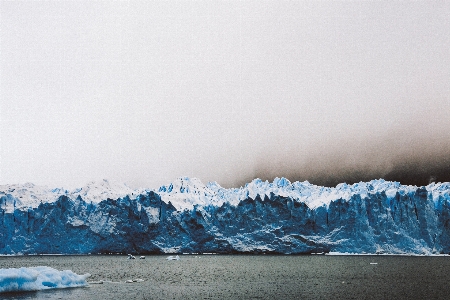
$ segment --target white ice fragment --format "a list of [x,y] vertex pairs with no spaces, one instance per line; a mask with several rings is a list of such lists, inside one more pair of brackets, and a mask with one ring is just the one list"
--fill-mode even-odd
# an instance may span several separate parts
[[60,271],[46,266],[40,266],[38,267],[33,267],[29,268],[23,267],[18,269],[14,268],[4,269],[0,269],[0,293],[5,292],[35,291],[40,290],[54,288],[61,288],[87,286],[88,284],[85,280],[91,275],[88,273],[83,275],[79,275],[69,270]]
[[168,260],[179,260],[180,259],[178,255],[174,256],[169,256],[165,259]]

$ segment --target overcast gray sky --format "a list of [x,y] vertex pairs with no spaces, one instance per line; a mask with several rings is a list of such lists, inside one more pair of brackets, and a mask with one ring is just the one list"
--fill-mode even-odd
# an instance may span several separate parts
[[[284,176],[291,180],[307,180],[320,184],[395,176],[401,179],[420,168],[427,175],[449,174],[450,164],[450,1],[383,2],[285,1],[1,1],[0,6],[1,70],[1,132],[0,183],[32,183],[66,187],[81,186],[91,180],[109,179],[127,183],[131,186],[157,187],[181,176],[199,177],[203,182],[216,181],[224,186],[239,186],[256,177],[267,179]],[[428,170],[426,166],[433,166],[441,171]]]

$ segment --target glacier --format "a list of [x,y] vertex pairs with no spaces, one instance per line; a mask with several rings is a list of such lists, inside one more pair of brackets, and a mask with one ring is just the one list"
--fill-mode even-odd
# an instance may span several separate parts
[[107,180],[92,182],[81,188],[70,190],[37,186],[31,183],[0,186],[0,255],[119,253],[150,254],[175,253],[253,253],[300,254],[338,252],[342,253],[429,254],[450,254],[450,183],[433,183],[421,187],[406,185],[381,179],[351,184],[342,183],[334,187],[317,186],[306,181],[292,183],[285,178],[275,178],[272,182],[255,179],[241,188],[224,188],[214,181],[204,184],[197,178],[182,177],[157,189],[132,189],[126,185],[113,183]]

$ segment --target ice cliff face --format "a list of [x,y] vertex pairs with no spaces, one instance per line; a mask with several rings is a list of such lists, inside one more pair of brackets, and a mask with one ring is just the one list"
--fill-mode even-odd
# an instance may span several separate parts
[[41,188],[31,184],[0,186],[0,254],[68,253],[161,253],[206,252],[229,253],[306,253],[325,252],[430,254],[435,253],[450,253],[450,183],[431,184],[425,187],[405,186],[395,182],[388,182],[381,179],[352,185],[341,184],[334,188],[316,186],[306,182],[291,183],[285,178],[276,178],[272,183],[256,179],[238,189],[226,189],[215,183],[204,184],[196,178],[179,178],[174,182],[155,190],[133,190],[126,186],[112,184],[107,181],[72,191]]

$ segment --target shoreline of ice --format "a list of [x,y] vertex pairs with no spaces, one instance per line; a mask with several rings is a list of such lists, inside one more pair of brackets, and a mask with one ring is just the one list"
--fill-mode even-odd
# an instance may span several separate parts
[[325,255],[332,256],[403,256],[432,257],[450,256],[450,254],[427,254],[407,253],[359,253],[339,252],[328,252],[330,253],[325,253]]
[[[340,252],[314,253],[307,253],[303,254],[293,253],[289,254],[279,253],[250,253],[246,252],[238,253],[181,253],[166,252],[168,253],[164,253],[151,255],[148,256],[159,256],[161,257],[174,254],[183,255],[219,255],[242,256],[246,256],[251,255],[258,256],[265,255],[288,256],[301,256],[316,255],[339,256],[418,256],[423,257],[446,256],[450,256],[450,254],[424,253],[362,253]],[[40,256],[104,256],[111,256],[128,257],[124,254],[111,253],[113,254],[25,254],[27,255],[19,254],[0,254],[0,257],[17,257]]]

